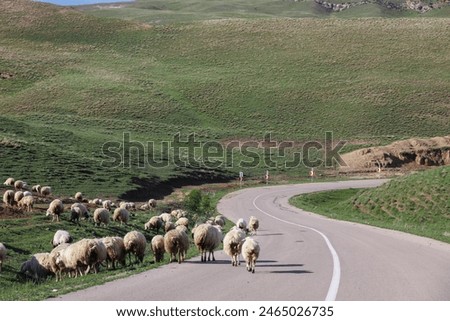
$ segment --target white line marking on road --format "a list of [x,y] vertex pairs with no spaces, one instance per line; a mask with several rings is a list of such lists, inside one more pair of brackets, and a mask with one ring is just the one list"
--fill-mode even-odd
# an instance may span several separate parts
[[279,221],[292,225],[311,230],[319,234],[325,241],[331,253],[333,262],[333,270],[331,282],[328,291],[325,301],[335,301],[338,292],[340,281],[340,277],[341,273],[339,256],[326,235],[320,231],[314,228],[299,224],[287,221],[274,216],[266,212],[260,208],[256,205],[256,201],[262,194],[254,198],[253,202],[253,206],[258,210],[264,214]]

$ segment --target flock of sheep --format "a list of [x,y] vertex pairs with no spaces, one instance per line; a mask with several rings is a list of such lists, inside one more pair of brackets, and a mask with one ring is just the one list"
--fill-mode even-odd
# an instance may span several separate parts
[[[55,276],[56,281],[61,280],[63,276],[75,277],[85,275],[90,272],[97,273],[102,265],[115,270],[117,262],[126,267],[127,255],[129,264],[143,262],[147,247],[147,240],[142,232],[135,230],[128,232],[124,237],[112,236],[101,238],[85,238],[75,242],[69,232],[65,230],[58,230],[54,235],[52,240],[53,250],[48,253],[37,253],[21,265],[19,274],[37,281],[45,279],[49,276]],[[214,252],[222,244],[225,253],[230,256],[232,266],[240,265],[239,256],[243,256],[248,271],[254,273],[256,261],[259,255],[260,247],[257,241],[251,237],[256,234],[259,224],[258,218],[251,216],[248,225],[244,219],[239,219],[236,224],[224,236],[222,231],[226,218],[218,215],[201,224],[197,224],[192,228],[191,233],[194,244],[200,252],[202,262],[214,260]],[[169,254],[171,262],[183,262],[190,245],[188,230],[190,223],[186,212],[182,210],[174,210],[170,213],[164,213],[151,217],[144,225],[144,230],[153,230],[157,234],[151,239],[150,247],[156,262],[161,262],[164,258],[165,253]],[[78,191],[70,207],[70,221],[77,223],[83,219],[92,219],[95,225],[108,225],[112,213],[112,220],[126,225],[130,219],[130,211],[136,211],[136,204],[132,202],[121,202],[118,206],[109,200],[96,199],[89,201],[83,198],[82,194]],[[8,178],[3,185],[14,187],[4,192],[3,201],[5,209],[16,209],[29,212],[33,210],[35,199],[41,197],[48,198],[52,192],[50,187],[37,185],[30,189],[25,182]],[[63,202],[59,199],[53,199],[46,210],[46,216],[52,216],[52,221],[59,221],[61,215],[65,209]],[[7,249],[4,244],[0,243],[0,273]],[[145,210],[155,208],[157,203],[153,198],[139,208]],[[88,210],[92,205],[96,207],[92,216]],[[160,229],[164,231],[163,235],[159,234]]]

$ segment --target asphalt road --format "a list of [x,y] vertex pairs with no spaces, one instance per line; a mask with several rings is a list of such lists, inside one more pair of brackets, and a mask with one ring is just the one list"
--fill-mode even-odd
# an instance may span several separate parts
[[237,267],[232,267],[228,256],[222,251],[216,251],[216,262],[201,263],[198,256],[181,264],[173,263],[130,277],[58,297],[51,300],[99,300],[103,301],[118,300],[139,301],[143,300],[158,301],[241,301],[276,301],[369,300],[373,301],[386,300],[450,300],[450,245],[429,239],[363,225],[333,220],[297,209],[288,204],[288,198],[297,194],[330,189],[366,187],[372,187],[382,184],[384,180],[369,180],[305,184],[243,189],[228,195],[219,203],[218,210],[233,222],[242,217],[247,220],[252,214],[260,219],[260,229],[254,238],[260,243],[261,253],[256,265],[256,273],[252,274],[246,271],[244,263]]

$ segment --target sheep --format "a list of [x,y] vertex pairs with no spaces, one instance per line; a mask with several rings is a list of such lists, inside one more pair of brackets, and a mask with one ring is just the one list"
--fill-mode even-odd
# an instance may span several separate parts
[[236,266],[240,265],[239,256],[241,252],[241,248],[244,240],[246,236],[245,232],[235,226],[224,236],[223,242],[223,248],[225,253],[231,257],[231,262],[232,266]]
[[128,210],[134,210],[135,208],[135,203],[131,202],[120,202],[119,207],[120,208]]
[[129,231],[124,237],[124,243],[126,251],[129,255],[130,262],[131,264],[131,254],[134,254],[135,258],[141,262],[142,263],[144,258],[146,247],[146,241],[145,237],[141,232],[137,231]]
[[249,219],[248,228],[250,235],[256,235],[257,231],[257,230],[259,227],[259,221],[255,216],[251,216]]
[[178,218],[185,217],[186,217],[187,212],[180,209],[175,209],[177,210],[172,210],[170,214],[175,218],[180,219]]
[[65,250],[65,249],[72,244],[68,243],[61,243],[61,244],[55,247],[50,253],[50,257],[52,265],[53,272],[55,273],[56,281],[61,280],[62,280],[62,270],[56,263],[56,258],[61,255],[61,252]]
[[109,211],[111,211],[112,207],[112,201],[110,200],[104,200],[102,203],[102,207],[108,210]]
[[214,218],[214,224],[221,226],[223,228],[225,225],[225,218],[221,215],[219,215]]
[[72,243],[73,239],[69,232],[65,230],[57,230],[54,235],[52,242],[53,248],[54,248],[61,244],[66,243]]
[[24,197],[24,193],[21,191],[16,191],[14,195],[14,199],[15,203],[17,203],[18,204],[20,200]]
[[[78,216],[78,219],[81,218],[89,219],[90,213],[86,206],[84,204],[80,203],[76,202],[78,203],[73,203],[71,206],[71,211],[73,211],[75,210],[74,217],[73,217],[75,220]],[[73,221],[72,217],[72,214],[71,217],[71,221]],[[77,207],[78,209],[77,211],[76,209]]]
[[145,230],[156,230],[156,233],[158,233],[160,228],[163,226],[163,222],[159,216],[154,216],[150,218],[150,219],[144,226]]
[[150,208],[156,208],[156,206],[157,204],[155,199],[149,199],[147,203]]
[[138,208],[141,209],[139,210],[146,211],[150,209],[150,206],[146,203],[142,205]]
[[111,262],[111,265],[112,269],[115,269],[115,261],[119,262],[122,266],[125,266],[126,262],[126,251],[124,243],[123,238],[119,237],[106,237],[102,239],[102,240],[106,247],[107,255],[107,260],[106,258],[107,263]]
[[10,187],[14,186],[15,181],[14,178],[10,177],[8,178],[7,178],[3,184],[6,186],[12,186]]
[[241,229],[241,230],[246,231],[247,227],[247,225],[246,221],[242,218],[241,218],[236,222],[236,226]]
[[14,183],[14,188],[17,190],[22,190],[24,187],[25,186],[27,185],[26,182],[25,182],[21,180],[16,180]]
[[105,226],[109,224],[110,216],[110,214],[108,210],[104,208],[97,208],[94,212],[93,216],[94,224],[98,226],[103,223]]
[[3,195],[3,203],[4,203],[6,207],[10,207],[11,208],[13,207],[15,203],[14,198],[15,194],[13,190],[6,190]]
[[27,191],[23,192],[23,194],[24,198],[26,196],[32,196],[32,193],[30,191]]
[[252,238],[250,237],[246,237],[244,242],[242,246],[242,255],[245,261],[246,261],[246,265],[247,271],[254,273],[255,273],[255,267],[257,258],[258,259],[260,251],[260,247],[259,243]]
[[151,249],[154,255],[155,261],[156,262],[161,262],[164,258],[165,249],[164,244],[164,237],[161,235],[157,235],[153,237],[151,241]]
[[101,240],[95,239],[82,239],[70,245],[56,256],[56,265],[61,269],[63,269],[69,272],[75,272],[75,278],[78,274],[82,275],[86,275],[93,266],[95,274],[97,271],[97,266],[105,260],[107,256],[106,247]]
[[175,223],[175,226],[182,225],[186,227],[187,228],[188,228],[189,222],[188,218],[184,217],[179,218]]
[[56,219],[57,222],[59,222],[59,218],[60,216],[64,211],[64,206],[62,201],[58,199],[54,199],[50,204],[49,207],[46,212],[46,216],[52,215],[52,222]]
[[189,240],[187,234],[183,232],[178,231],[176,228],[167,232],[164,236],[164,246],[165,250],[170,256],[170,261],[173,262],[177,261],[177,254],[178,256],[178,264],[185,260],[184,259],[189,246]]
[[27,277],[31,278],[34,282],[38,282],[44,279],[53,274],[52,269],[53,264],[52,263],[52,259],[49,253],[36,253],[28,260],[23,263],[20,268],[20,273],[23,277]]
[[113,219],[113,221],[119,221],[121,226],[123,223],[127,224],[129,220],[130,216],[128,210],[119,207],[114,210]]
[[170,221],[171,221],[172,217],[171,214],[167,213],[163,213],[159,215],[159,216],[164,223],[166,223]]
[[215,226],[205,223],[200,225],[195,229],[194,236],[194,243],[197,247],[201,254],[201,261],[206,263],[206,254],[208,251],[208,261],[211,261],[211,255],[214,262],[215,260],[214,251],[220,244],[222,240],[222,234],[221,230],[219,226]]
[[32,186],[32,192],[37,192],[35,193],[40,194],[41,189],[41,185],[36,185]]
[[41,187],[40,191],[40,195],[45,198],[50,196],[52,192],[52,190],[50,186],[44,186],[42,187]]
[[33,196],[25,196],[19,201],[18,206],[20,209],[25,210],[28,212],[30,212],[33,210],[34,200]]
[[75,197],[74,196],[75,200],[77,200],[78,202],[82,202],[83,200],[83,196],[81,192],[76,192]]
[[166,233],[171,230],[176,228],[175,224],[173,222],[169,221],[170,222],[166,222],[164,226],[164,229]]
[[188,230],[186,226],[182,225],[178,225],[174,228],[177,229],[175,230],[182,231],[187,234],[188,232]]
[[100,206],[102,206],[103,202],[103,200],[99,198],[95,198],[95,199],[89,201],[89,203],[94,204]]
[[3,262],[4,262],[6,258],[7,250],[4,244],[2,243],[0,243],[0,273],[2,270]]

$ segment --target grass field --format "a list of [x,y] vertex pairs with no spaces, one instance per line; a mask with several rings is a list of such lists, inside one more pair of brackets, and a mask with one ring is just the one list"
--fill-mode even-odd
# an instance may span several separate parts
[[364,190],[353,189],[300,195],[291,199],[291,203],[300,208],[327,216],[331,218],[350,221],[402,231],[431,238],[445,242],[450,243],[450,222],[449,218],[450,208],[450,165],[445,167],[433,169],[408,175],[391,181],[377,188]]

